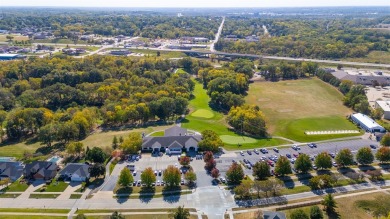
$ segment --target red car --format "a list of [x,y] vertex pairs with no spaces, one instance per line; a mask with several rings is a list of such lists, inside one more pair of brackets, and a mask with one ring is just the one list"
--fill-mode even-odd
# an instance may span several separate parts
[[293,154],[293,156],[297,158],[299,155],[297,154]]

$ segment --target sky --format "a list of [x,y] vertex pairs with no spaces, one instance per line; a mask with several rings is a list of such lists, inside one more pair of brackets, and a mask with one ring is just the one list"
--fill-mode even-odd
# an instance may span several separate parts
[[210,7],[288,7],[305,7],[328,6],[390,6],[390,0],[0,0],[0,6],[57,6],[80,7],[154,7]]

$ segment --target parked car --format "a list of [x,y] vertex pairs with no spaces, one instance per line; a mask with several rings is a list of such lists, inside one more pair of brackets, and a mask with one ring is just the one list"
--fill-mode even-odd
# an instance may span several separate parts
[[314,143],[312,143],[312,146],[315,148],[317,148],[317,145]]
[[371,145],[369,146],[373,149],[374,149],[378,148],[374,145]]
[[254,153],[257,154],[259,154],[259,151],[256,149],[254,149]]
[[244,152],[242,151],[240,151],[241,156],[244,156]]
[[279,149],[277,148],[272,149],[277,153],[279,153]]
[[293,144],[292,147],[293,150],[297,150],[297,145]]
[[335,153],[331,153],[330,156],[333,158],[335,158],[336,154]]
[[336,167],[339,165],[335,162],[332,162],[332,164],[335,168]]
[[249,150],[247,150],[247,153],[250,155],[252,155],[252,152]]
[[137,175],[137,171],[135,169],[133,172],[133,176],[136,176]]
[[313,148],[314,147],[312,143],[308,143],[308,145],[307,143],[308,147]]
[[287,159],[288,158],[291,158],[291,155],[290,154],[286,154]]

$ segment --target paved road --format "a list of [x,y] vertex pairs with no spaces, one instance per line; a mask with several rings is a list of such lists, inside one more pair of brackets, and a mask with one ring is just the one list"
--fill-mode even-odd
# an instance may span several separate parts
[[224,23],[225,21],[225,17],[223,17],[222,21],[216,34],[216,36],[211,45],[210,46],[210,50],[211,52],[215,52],[216,51],[215,48],[215,43],[217,43],[219,39],[222,32]]

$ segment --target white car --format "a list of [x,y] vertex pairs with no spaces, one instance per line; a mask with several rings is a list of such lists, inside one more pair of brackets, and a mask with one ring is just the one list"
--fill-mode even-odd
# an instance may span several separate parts
[[133,172],[133,176],[136,176],[137,172],[135,169]]
[[244,152],[242,151],[240,151],[241,156],[244,156]]

